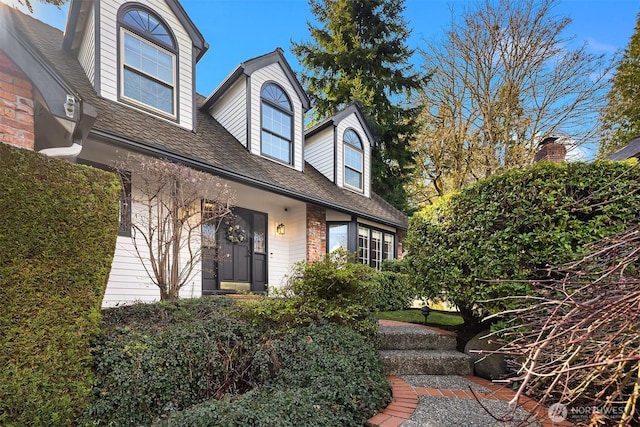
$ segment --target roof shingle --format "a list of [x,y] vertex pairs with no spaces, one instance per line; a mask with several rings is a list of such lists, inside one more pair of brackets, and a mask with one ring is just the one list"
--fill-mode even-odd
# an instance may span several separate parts
[[206,98],[197,94],[197,129],[193,132],[120,103],[114,102],[98,96],[79,63],[70,53],[62,49],[63,35],[61,31],[16,10],[0,5],[0,13],[10,13],[24,37],[57,72],[76,90],[79,98],[96,107],[98,114],[92,131],[94,135],[107,136],[168,157],[187,161],[228,179],[262,188],[307,202],[315,203],[320,205],[403,229],[407,228],[407,217],[376,194],[369,198],[337,186],[306,162],[303,173],[289,167],[252,154],[210,115],[199,110]]

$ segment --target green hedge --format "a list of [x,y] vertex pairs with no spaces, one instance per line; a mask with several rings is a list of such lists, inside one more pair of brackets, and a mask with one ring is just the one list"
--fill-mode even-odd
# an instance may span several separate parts
[[91,367],[90,338],[98,329],[100,318],[100,307],[114,251],[118,225],[119,180],[112,174],[59,160],[49,159],[30,151],[0,145],[0,425],[69,426],[89,402],[92,380]]
[[408,255],[405,259],[413,283],[431,297],[443,297],[459,306],[466,322],[478,322],[483,315],[505,308],[504,302],[479,303],[484,300],[528,293],[529,287],[525,280],[546,278],[545,268],[550,265],[559,265],[572,260],[585,244],[619,232],[628,224],[637,222],[640,209],[640,194],[637,190],[640,179],[640,170],[635,164],[601,161],[593,163],[566,163],[559,165],[543,162],[528,168],[512,170],[472,185],[415,215],[411,220],[405,243]]
[[419,295],[414,286],[409,280],[409,278],[405,271],[403,260],[385,260],[382,264],[382,269],[374,277],[377,286],[375,307],[377,311],[395,311],[407,309]]

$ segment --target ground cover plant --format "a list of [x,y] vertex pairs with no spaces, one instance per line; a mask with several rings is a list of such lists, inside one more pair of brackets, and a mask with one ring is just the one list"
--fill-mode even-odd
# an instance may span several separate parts
[[484,316],[513,306],[513,300],[499,298],[514,295],[525,295],[531,292],[528,280],[543,279],[549,275],[549,266],[562,264],[571,260],[584,250],[585,245],[619,232],[631,223],[637,222],[637,215],[640,210],[640,194],[632,190],[640,178],[640,168],[628,163],[601,161],[592,163],[568,163],[557,165],[546,162],[494,176],[470,186],[415,215],[411,220],[405,243],[408,253],[405,259],[410,278],[426,297],[443,298],[457,305],[467,324],[478,324]]
[[329,257],[315,263],[299,266],[285,295],[278,298],[263,298],[256,301],[231,302],[224,297],[138,305],[105,310],[103,332],[95,344],[94,362],[96,375],[93,403],[78,425],[268,426],[341,426],[362,425],[389,401],[389,389],[372,335],[375,323],[370,315],[373,298],[366,297],[371,271],[337,256]]

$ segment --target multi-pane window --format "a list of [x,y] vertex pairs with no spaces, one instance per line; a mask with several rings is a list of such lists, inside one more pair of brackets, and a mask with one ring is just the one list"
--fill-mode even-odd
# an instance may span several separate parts
[[143,9],[133,8],[127,10],[121,18],[121,76],[121,98],[136,104],[156,110],[175,117],[176,63],[176,45],[167,27],[155,16]]
[[288,164],[292,164],[292,142],[293,120],[293,112],[290,100],[280,87],[272,83],[264,84],[261,93],[262,123],[261,146],[262,154]]
[[388,232],[367,227],[360,224],[358,228],[358,257],[359,261],[379,270],[383,260],[395,258],[395,234]]
[[358,259],[361,263],[365,264],[369,264],[370,256],[370,244],[369,246],[370,239],[369,235],[371,231],[367,228],[360,226],[358,229]]
[[363,190],[363,145],[357,133],[353,129],[349,129],[344,132],[343,138],[344,146],[344,184],[348,186],[359,190]]
[[389,259],[394,259],[396,256],[395,244],[396,246],[396,237],[395,233],[376,228],[363,224],[340,222],[327,222],[327,252],[332,252],[338,249],[343,248],[351,252],[355,252],[357,261],[370,266],[379,270],[382,266],[383,261]]
[[384,236],[383,249],[383,259],[386,260],[390,259],[394,259],[395,252],[394,248],[395,244],[395,235],[386,233]]
[[381,265],[382,259],[382,232],[377,230],[371,230],[371,254],[370,256],[371,260],[370,265],[375,268],[379,270]]

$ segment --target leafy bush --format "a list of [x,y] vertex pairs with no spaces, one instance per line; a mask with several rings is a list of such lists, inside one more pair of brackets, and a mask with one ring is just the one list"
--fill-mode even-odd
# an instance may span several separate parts
[[628,190],[640,179],[640,170],[632,164],[602,161],[593,163],[567,163],[559,165],[543,162],[528,168],[509,171],[477,183],[412,217],[405,242],[408,253],[406,260],[412,282],[432,298],[442,297],[458,305],[466,322],[478,322],[484,315],[509,307],[506,301],[479,302],[511,295],[523,295],[529,293],[528,279],[545,279],[549,265],[559,265],[572,259],[583,250],[584,245],[622,230],[626,224],[637,221],[637,215],[640,210],[640,194]]
[[361,425],[389,402],[389,391],[378,354],[365,338],[347,327],[337,325],[313,326],[294,328],[282,338],[269,341],[272,349],[271,358],[277,374],[260,387],[239,396],[229,396],[219,401],[212,400],[172,415],[170,419],[160,422],[165,426],[271,426],[344,426]]
[[92,381],[89,337],[99,329],[101,303],[115,247],[118,224],[119,181],[113,174],[46,157],[26,150],[16,149],[0,144],[0,424],[7,426],[69,426],[89,402]]
[[244,316],[255,324],[267,322],[276,327],[306,326],[315,323],[325,323],[329,322],[348,325],[366,334],[375,335],[375,325],[371,316],[376,300],[375,270],[365,265],[353,261],[352,255],[345,251],[335,251],[312,263],[301,262],[296,264],[285,288],[276,298],[264,298],[258,301],[248,301],[241,305]]
[[382,264],[382,269],[373,276],[376,284],[375,301],[375,309],[378,311],[392,311],[403,310],[411,306],[412,302],[419,295],[412,283],[410,283],[408,277],[403,268],[403,262],[400,260],[385,260]]
[[224,305],[215,300],[190,301],[186,300],[172,303],[143,304],[107,310],[105,314],[105,330],[96,344],[95,359],[96,382],[94,388],[95,401],[87,411],[81,424],[90,425],[149,425],[153,418],[231,393],[240,393],[250,389],[261,382],[270,373],[259,360],[261,347],[258,331],[242,322],[225,315]]
[[388,387],[376,349],[369,341],[348,327],[335,325],[292,327],[285,334],[266,325],[253,326],[233,317],[233,304],[224,298],[204,298],[196,300],[135,305],[106,310],[104,314],[104,331],[96,344],[95,361],[96,376],[95,401],[78,425],[148,425],[152,424],[190,426],[354,425],[361,424],[388,401]]

